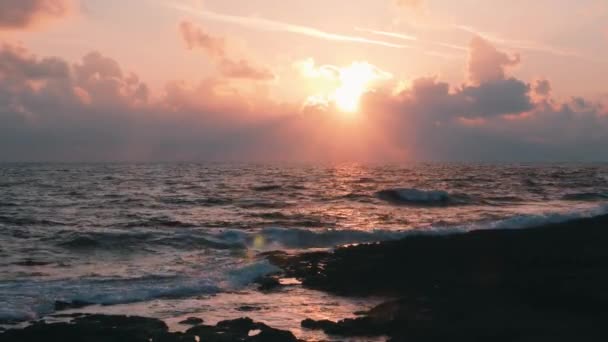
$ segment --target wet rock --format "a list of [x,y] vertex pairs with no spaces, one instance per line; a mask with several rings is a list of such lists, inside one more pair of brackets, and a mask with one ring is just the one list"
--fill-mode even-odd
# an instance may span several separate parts
[[55,302],[54,307],[55,311],[60,311],[72,309],[77,309],[82,308],[88,306],[94,305],[94,303],[87,302],[85,301],[76,300],[74,301],[69,302],[63,301],[57,301]]
[[238,306],[237,310],[243,312],[249,312],[258,311],[262,310],[262,308],[257,306],[244,305],[239,307]]
[[332,321],[328,320],[318,320],[306,319],[301,322],[301,326],[304,328],[314,330],[328,330],[332,327],[336,325],[336,323]]
[[192,335],[199,336],[201,341],[212,341],[225,342],[234,341],[257,342],[287,342],[298,341],[291,332],[272,328],[262,323],[257,323],[249,318],[238,318],[240,319],[221,321],[215,327],[207,326],[198,326],[190,329],[185,333]]
[[307,320],[301,323],[304,328],[324,330],[327,334],[347,336],[370,336],[387,335],[394,341],[575,341],[608,341],[608,274],[608,215],[527,229],[512,229],[485,231],[448,235],[426,235],[412,236],[402,240],[338,248],[334,251],[308,253],[271,260],[285,270],[285,276],[297,277],[307,287],[340,295],[373,296],[386,296],[398,299],[380,305],[356,318],[336,322]]
[[309,319],[304,320],[301,324],[303,328],[314,330],[321,330],[330,335],[349,336],[363,336],[367,337],[372,336],[380,336],[385,335],[391,331],[389,326],[384,321],[378,321],[368,317],[363,317],[365,318],[346,319],[336,322],[325,320],[316,321]]
[[268,277],[263,277],[259,278],[255,281],[259,286],[258,285],[258,290],[263,292],[267,292],[274,291],[282,287],[282,284],[281,284],[279,279],[275,277],[271,276],[266,276]]
[[34,324],[20,330],[8,330],[0,335],[0,341],[5,342],[29,342],[50,341],[75,342],[136,341],[148,341],[151,339],[155,339],[167,334],[167,326],[161,321],[154,319],[138,317],[118,316],[89,315],[77,318],[72,323],[56,323],[52,324],[40,323]]
[[190,317],[180,322],[179,323],[179,324],[186,325],[198,325],[203,323],[204,321],[203,319],[195,317]]
[[157,319],[129,316],[86,315],[75,318],[71,323],[55,323],[51,324],[40,322],[21,329],[8,330],[0,334],[0,342],[38,342],[43,341],[64,342],[190,342],[198,340],[208,342],[293,342],[297,340],[291,332],[275,329],[261,323],[257,323],[248,318],[244,318],[221,322],[214,326],[201,325],[191,328],[184,333],[170,333],[165,323]]

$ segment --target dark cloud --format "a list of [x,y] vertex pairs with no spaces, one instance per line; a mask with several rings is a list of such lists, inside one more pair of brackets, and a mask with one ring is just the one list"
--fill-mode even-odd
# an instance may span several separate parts
[[69,68],[67,63],[61,59],[52,57],[48,58],[38,59],[32,55],[23,47],[6,44],[2,44],[0,48],[0,78],[6,81],[9,80],[16,84],[29,80],[67,78],[69,73]]
[[525,112],[533,108],[529,94],[530,86],[523,82],[513,78],[485,82],[477,86],[471,86],[465,87],[458,92],[456,96],[462,97],[465,104],[464,110],[461,114],[467,116],[476,116],[483,117],[510,114]]
[[271,80],[275,78],[274,74],[268,68],[255,66],[249,61],[245,59],[234,59],[227,55],[225,38],[215,37],[207,33],[199,26],[187,21],[183,21],[179,24],[179,28],[182,38],[190,50],[197,49],[201,49],[207,53],[214,61],[221,75],[228,78],[246,79],[262,81]]
[[524,112],[534,108],[529,95],[530,87],[523,82],[515,79],[496,80],[473,86],[465,86],[451,90],[449,83],[439,82],[434,78],[421,78],[413,81],[412,87],[400,94],[402,100],[401,105],[406,112],[420,112],[429,117],[442,119],[454,117],[489,117]]
[[37,25],[41,21],[52,18],[63,17],[70,11],[73,5],[72,0],[2,0],[0,3],[0,29],[22,29]]
[[547,80],[537,80],[534,84],[533,89],[535,94],[539,95],[540,96],[549,96],[551,92],[552,88],[550,82]]

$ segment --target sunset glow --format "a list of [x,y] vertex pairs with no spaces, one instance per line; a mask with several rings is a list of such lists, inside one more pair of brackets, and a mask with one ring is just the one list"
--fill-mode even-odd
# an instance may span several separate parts
[[298,64],[301,72],[304,77],[321,80],[322,83],[328,83],[332,85],[331,87],[324,86],[326,93],[320,92],[308,97],[307,102],[310,105],[314,105],[333,106],[340,111],[346,113],[353,113],[358,111],[361,98],[366,92],[373,91],[375,85],[382,81],[386,81],[392,78],[391,74],[383,71],[367,62],[356,62],[344,67],[338,67],[325,65],[323,66],[315,67],[313,59],[309,59]]
[[608,0],[0,0],[0,342],[227,341],[283,342],[468,341],[608,341],[605,308],[608,260],[608,51]]
[[[344,0],[245,1],[235,0],[100,1],[92,0],[4,0],[0,6],[0,160],[169,160],[214,159],[365,161],[370,158],[390,161],[473,159],[520,160],[524,154],[526,160],[579,160],[593,151],[593,160],[608,160],[608,94],[604,83],[608,76],[607,3],[597,0],[583,0],[565,5],[554,4],[562,0],[539,0],[532,5],[509,2],[466,0],[456,2],[444,0],[361,0],[356,5]],[[501,13],[500,20],[489,18],[489,13]]]
[[331,96],[338,108],[343,111],[348,112],[354,112],[358,110],[361,96],[366,92],[370,90],[370,86],[373,82],[383,78],[388,78],[391,76],[381,72],[369,63],[363,62],[356,62],[348,67],[339,69],[339,77],[341,85],[335,91]]

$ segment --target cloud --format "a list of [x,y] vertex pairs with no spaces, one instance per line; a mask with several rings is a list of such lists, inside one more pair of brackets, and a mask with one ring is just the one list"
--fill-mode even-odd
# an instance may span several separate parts
[[[420,50],[427,55],[450,59],[455,58],[460,58],[460,53],[468,51],[468,47],[455,44],[423,39],[413,35],[401,33],[370,29],[355,28],[357,31],[401,40],[410,42],[411,45],[404,45],[403,47]],[[457,50],[458,54],[440,52],[435,50],[437,47],[441,49]],[[432,50],[428,48],[432,46]]]
[[264,80],[272,80],[276,77],[270,70],[263,68],[257,68],[253,66],[246,60],[242,59],[235,61],[228,59],[223,59],[219,65],[219,69],[222,75],[231,78],[235,78],[257,80],[263,81]]
[[498,35],[484,32],[472,27],[464,25],[454,25],[454,29],[470,33],[483,39],[502,46],[515,49],[546,53],[558,56],[567,57],[573,57],[582,58],[581,54],[575,51],[554,46],[540,42],[525,40],[518,40],[503,38]]
[[213,37],[205,32],[199,27],[188,21],[183,21],[179,23],[179,28],[182,37],[189,49],[201,48],[203,49],[212,56],[222,58],[225,56],[226,43],[225,39]]
[[[80,161],[131,160],[219,160],[264,161],[271,160],[316,161],[355,160],[364,161],[440,160],[503,161],[549,161],[608,160],[608,113],[607,108],[590,100],[575,97],[563,103],[551,98],[550,83],[544,80],[529,83],[511,77],[505,70],[474,84],[455,86],[432,77],[415,79],[398,93],[388,84],[365,94],[361,102],[361,112],[354,117],[335,112],[335,108],[303,108],[299,103],[282,103],[260,91],[239,91],[224,77],[206,79],[197,84],[169,80],[161,92],[152,93],[138,76],[125,70],[119,62],[99,52],[92,52],[75,62],[54,58],[36,56],[23,47],[5,44],[0,49],[0,161],[43,160]],[[336,77],[334,66],[319,67],[309,59],[297,65],[307,76]]]
[[41,22],[50,19],[63,17],[69,13],[73,6],[73,1],[69,0],[2,0],[0,3],[0,29],[23,29],[32,27],[37,25]]
[[20,84],[27,80],[54,79],[67,78],[69,73],[69,69],[66,62],[58,58],[50,57],[39,59],[29,53],[27,49],[21,46],[10,45],[5,43],[0,47],[0,61],[3,61],[0,65],[0,77],[6,81],[10,81],[14,84]]
[[393,48],[406,48],[407,46],[384,41],[364,38],[364,37],[345,35],[327,32],[311,27],[287,23],[255,17],[250,17],[226,15],[204,10],[200,10],[179,4],[169,4],[168,6],[183,12],[198,16],[205,19],[234,24],[253,29],[278,32],[286,32],[331,41],[356,43],[376,45]]
[[187,46],[190,50],[197,49],[202,49],[213,59],[221,75],[228,78],[257,80],[261,81],[272,80],[276,77],[268,68],[253,66],[250,61],[243,59],[233,59],[227,55],[226,39],[212,36],[204,31],[201,27],[188,21],[183,21],[178,25],[181,35]]
[[534,93],[540,96],[544,96],[545,97],[550,95],[552,88],[550,82],[547,80],[537,80],[534,85]]
[[469,79],[474,83],[479,84],[485,82],[501,80],[505,79],[505,68],[514,66],[520,63],[520,58],[518,54],[512,58],[507,54],[499,51],[491,44],[486,40],[477,36],[472,39],[470,44],[469,61],[468,69],[469,73]]
[[412,35],[394,32],[383,31],[379,30],[370,29],[356,28],[356,31],[369,33],[394,38],[409,41],[417,41],[418,39],[416,36]]

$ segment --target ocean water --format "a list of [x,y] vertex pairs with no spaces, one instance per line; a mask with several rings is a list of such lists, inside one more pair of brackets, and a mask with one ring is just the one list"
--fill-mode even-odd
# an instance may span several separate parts
[[312,333],[298,330],[299,321],[307,317],[338,319],[348,316],[363,306],[371,307],[380,300],[335,298],[294,286],[277,294],[262,295],[253,290],[252,281],[262,275],[273,272],[277,269],[257,256],[260,252],[276,250],[299,251],[400,238],[412,234],[436,234],[455,233],[477,229],[518,228],[608,213],[608,165],[576,164],[521,165],[421,164],[383,166],[351,164],[336,165],[160,164],[0,164],[0,321],[19,321],[36,319],[53,313],[55,301],[86,301],[100,305],[83,310],[118,313],[134,313],[162,318],[175,323],[181,317],[198,315],[208,321],[248,316],[279,327],[296,329],[304,337]]

